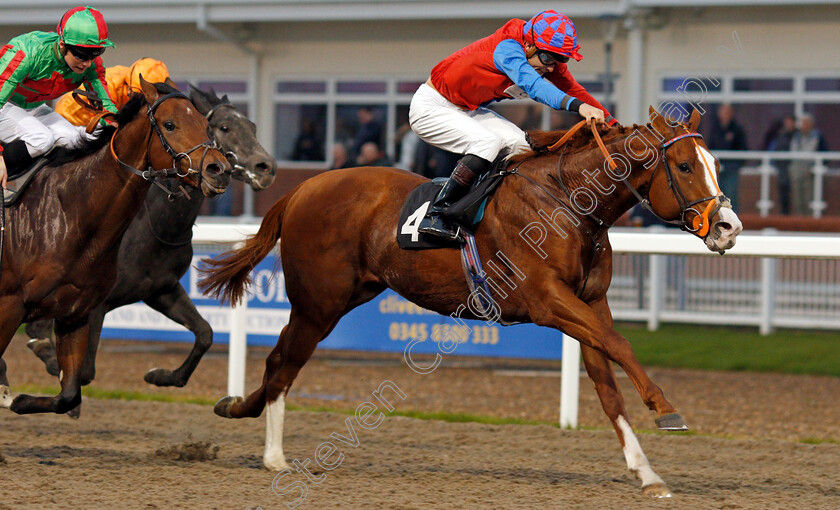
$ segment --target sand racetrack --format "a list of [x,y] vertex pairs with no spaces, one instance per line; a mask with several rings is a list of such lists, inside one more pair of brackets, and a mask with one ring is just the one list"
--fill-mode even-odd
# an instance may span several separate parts
[[[48,508],[101,509],[282,509],[292,504],[301,492],[276,493],[295,484],[309,491],[298,508],[559,508],[840,509],[840,379],[825,377],[724,373],[655,369],[650,372],[698,435],[639,434],[652,466],[670,486],[675,498],[655,501],[642,496],[637,483],[627,471],[620,447],[586,378],[581,381],[581,424],[590,430],[566,431],[546,425],[495,425],[425,420],[389,415],[373,431],[355,427],[359,446],[353,447],[330,438],[333,433],[348,436],[345,413],[288,411],[285,438],[287,460],[314,459],[318,446],[331,440],[344,457],[337,469],[325,471],[310,463],[314,481],[295,471],[279,479],[261,467],[265,420],[226,420],[215,416],[209,405],[86,399],[80,420],[54,415],[17,416],[5,410],[0,415],[0,478],[3,488],[0,509]],[[288,403],[348,410],[367,400],[383,381],[393,381],[407,396],[393,401],[397,411],[446,411],[545,421],[556,421],[559,390],[558,363],[449,358],[432,375],[415,375],[395,356],[320,352],[304,369],[292,390]],[[142,374],[153,366],[175,367],[186,352],[181,344],[142,344],[105,341],[94,387],[217,398],[226,392],[225,346],[214,347],[185,389],[153,389],[142,382]],[[5,354],[13,387],[23,385],[56,385],[18,338]],[[625,377],[621,383],[635,427],[650,430],[654,422]],[[264,350],[251,351],[247,388],[254,389],[261,376]]]

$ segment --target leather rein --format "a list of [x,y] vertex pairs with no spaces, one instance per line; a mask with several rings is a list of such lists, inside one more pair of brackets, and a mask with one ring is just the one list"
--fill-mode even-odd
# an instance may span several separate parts
[[[660,146],[660,155],[670,188],[681,207],[681,220],[666,220],[653,210],[649,197],[650,189],[649,185],[647,196],[643,196],[625,177],[621,180],[643,207],[663,222],[673,224],[702,238],[708,234],[710,219],[722,207],[730,207],[729,200],[720,191],[716,179],[712,179],[719,195],[706,197],[690,202],[686,198],[674,176],[666,156],[667,149],[680,139],[691,138],[697,147],[695,138],[703,138],[699,133],[689,131],[686,126],[682,126],[686,133],[663,142]],[[598,255],[604,248],[604,243],[600,241],[601,235],[610,226],[591,212],[584,214],[596,223],[596,232],[591,231],[583,222],[579,223],[592,242],[594,252],[582,284],[576,293],[577,298],[582,296]],[[534,179],[519,172],[519,167],[526,160],[522,160],[513,170],[501,172],[521,176],[541,190],[556,202],[568,208],[568,204]],[[598,131],[595,119],[590,119],[589,126],[600,150],[613,171],[617,171],[618,167],[608,152]],[[588,122],[582,120],[569,129],[559,140],[547,148],[548,152],[562,147],[565,153],[565,143]],[[558,175],[548,174],[570,198],[571,194],[562,179],[561,165],[563,152],[558,163]],[[707,201],[710,201],[702,213],[693,206]],[[650,182],[652,182],[659,167],[658,164],[650,176]],[[706,168],[711,168],[706,161]]]

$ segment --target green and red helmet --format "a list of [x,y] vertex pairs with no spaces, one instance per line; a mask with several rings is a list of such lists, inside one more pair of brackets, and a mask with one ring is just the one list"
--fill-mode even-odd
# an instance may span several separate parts
[[101,12],[94,8],[87,6],[78,6],[67,11],[62,17],[57,27],[56,31],[64,43],[68,45],[89,48],[101,48],[115,46],[108,38],[108,29]]

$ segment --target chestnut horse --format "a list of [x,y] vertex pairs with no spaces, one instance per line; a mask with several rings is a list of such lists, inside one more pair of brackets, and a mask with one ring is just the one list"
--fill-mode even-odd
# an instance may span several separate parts
[[[612,273],[612,256],[606,229],[642,198],[663,219],[677,221],[703,239],[710,250],[722,252],[733,246],[742,225],[717,186],[717,163],[696,132],[701,117],[695,110],[687,125],[671,125],[651,109],[651,125],[613,128],[604,132],[605,151],[597,148],[591,132],[577,132],[561,148],[515,156],[509,163],[510,173],[496,190],[475,233],[480,255],[488,261],[502,253],[507,261],[493,286],[501,320],[532,323],[560,330],[581,342],[585,366],[623,447],[628,467],[640,480],[645,495],[670,496],[668,488],[650,466],[632,430],[610,360],[616,362],[628,375],[646,405],[657,414],[657,425],[664,430],[687,430],[687,425],[638,362],[628,341],[615,331],[606,297]],[[287,468],[282,446],[284,402],[291,384],[318,344],[347,312],[389,288],[423,308],[464,318],[488,319],[465,307],[470,298],[457,250],[402,251],[396,243],[398,213],[408,193],[425,180],[420,176],[389,168],[357,168],[324,173],[299,185],[270,208],[257,233],[240,248],[209,260],[200,288],[233,303],[241,299],[250,281],[249,271],[273,249],[282,232],[281,254],[287,295],[292,306],[289,321],[267,359],[262,385],[247,397],[225,397],[216,404],[215,413],[228,418],[257,417],[267,405],[265,466],[278,471]],[[543,149],[563,133],[532,134],[532,147]],[[536,223],[548,226],[539,237],[533,231]],[[603,171],[606,151],[615,165]]]
[[55,318],[56,349],[60,374],[61,393],[55,397],[11,396],[5,376],[5,364],[1,359],[0,405],[20,414],[44,412],[64,413],[81,404],[80,371],[88,343],[91,311],[103,301],[114,284],[120,241],[143,202],[153,180],[176,176],[186,184],[199,188],[207,197],[223,192],[230,180],[228,164],[224,156],[208,138],[206,120],[185,95],[169,84],[152,84],[141,79],[143,93],[133,97],[117,116],[118,129],[107,127],[99,140],[80,157],[78,152],[62,154],[38,174],[18,202],[7,210],[2,272],[0,276],[0,358],[4,352],[20,323],[45,318]]

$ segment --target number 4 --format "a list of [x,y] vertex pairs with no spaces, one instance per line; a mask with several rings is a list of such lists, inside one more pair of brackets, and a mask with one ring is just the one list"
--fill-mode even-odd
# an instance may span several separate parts
[[411,234],[411,242],[418,242],[419,238],[419,224],[426,214],[431,202],[427,201],[421,205],[418,209],[407,218],[400,231],[401,234]]

